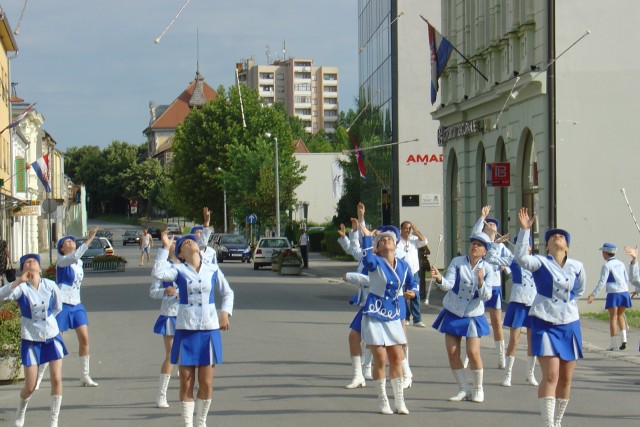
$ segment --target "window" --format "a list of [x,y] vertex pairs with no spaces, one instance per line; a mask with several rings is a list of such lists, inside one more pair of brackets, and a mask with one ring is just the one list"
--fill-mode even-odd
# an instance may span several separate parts
[[277,73],[276,77],[278,81],[279,80],[284,80],[284,74],[282,73]]
[[327,73],[323,75],[324,80],[327,81],[337,81],[337,74],[333,73]]

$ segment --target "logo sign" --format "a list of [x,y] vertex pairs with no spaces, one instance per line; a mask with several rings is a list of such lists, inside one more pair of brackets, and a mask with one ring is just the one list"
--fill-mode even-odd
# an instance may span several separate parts
[[249,214],[246,218],[246,223],[250,225],[253,224],[255,224],[257,221],[257,216],[253,213],[251,214]]
[[459,123],[449,127],[440,127],[437,132],[438,145],[443,146],[448,141],[456,138],[470,135],[484,131],[484,122],[479,120],[476,120]]
[[41,209],[40,205],[23,205],[25,206],[20,206],[15,208],[13,211],[13,216],[15,217],[28,216],[39,216],[41,213]]
[[500,162],[496,163],[486,163],[486,187],[506,187],[510,186],[510,163],[506,162]]
[[22,193],[26,192],[26,176],[25,159],[21,157],[17,157],[15,160],[15,191]]

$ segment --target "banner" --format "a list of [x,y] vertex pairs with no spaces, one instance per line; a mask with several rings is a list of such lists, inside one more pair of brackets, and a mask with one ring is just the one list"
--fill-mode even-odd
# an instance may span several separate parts
[[15,170],[16,172],[14,177],[15,183],[15,192],[22,193],[26,192],[26,168],[25,166],[26,162],[24,158],[20,157],[16,157],[15,162]]

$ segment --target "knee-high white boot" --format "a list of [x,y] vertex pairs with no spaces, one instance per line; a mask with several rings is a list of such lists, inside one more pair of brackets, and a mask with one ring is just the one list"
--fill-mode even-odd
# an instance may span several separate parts
[[193,422],[195,402],[191,401],[181,401],[181,412],[183,419],[185,427],[193,427]]
[[505,344],[504,340],[500,340],[502,341],[495,341],[495,345],[498,352],[498,368],[501,369],[505,369],[506,362],[505,361]]
[[90,376],[90,355],[80,356],[81,366],[81,375],[80,380],[83,386],[88,387],[97,387],[98,383],[94,382]]
[[195,427],[206,427],[206,422],[209,410],[211,403],[211,399],[202,399],[196,398],[195,403]]
[[569,399],[563,399],[557,398],[556,400],[556,404],[554,420],[554,427],[561,427],[562,419],[569,402]]
[[479,403],[484,402],[483,381],[483,369],[478,370],[472,370],[474,378],[474,388],[472,392],[472,401]]
[[394,414],[390,407],[386,391],[386,378],[382,378],[384,379],[379,379],[375,380],[376,389],[378,397],[379,410],[381,414],[389,415]]
[[344,387],[348,389],[352,389],[360,387],[364,387],[366,384],[365,379],[362,373],[361,356],[357,356],[351,356],[352,365],[353,371],[353,375],[351,383],[350,383]]
[[412,385],[412,379],[413,375],[409,363],[409,347],[407,346],[402,348],[405,355],[405,357],[402,361],[403,379],[404,388],[410,388]]
[[513,365],[515,360],[515,356],[507,356],[507,359],[505,376],[502,383],[503,386],[510,387],[511,385],[512,373]]
[[36,382],[35,390],[38,390],[42,381],[44,375],[49,365],[49,363],[48,362],[38,366],[38,374]]
[[50,427],[58,427],[58,421],[60,410],[61,405],[62,395],[52,395],[51,398]]
[[530,385],[534,386],[538,386],[538,382],[535,377],[535,369],[537,358],[536,356],[531,356],[529,359],[528,369],[527,373],[528,372],[526,380]]
[[157,408],[169,408],[166,397],[168,386],[171,376],[170,374],[161,374],[159,378],[159,389],[156,398]]
[[372,372],[372,368],[373,356],[370,350],[371,349],[365,348],[363,351],[363,375],[366,381],[367,380],[373,380]]
[[394,407],[396,411],[400,414],[409,414],[409,411],[406,406],[404,399],[404,394],[403,377],[398,377],[400,378],[395,378],[391,379],[391,383],[393,391],[394,397]]
[[456,370],[451,370],[459,386],[459,392],[455,395],[449,398],[450,401],[455,401],[470,400],[471,394],[466,377],[464,369],[460,369]]
[[21,396],[20,399],[19,404],[16,411],[15,421],[15,425],[16,427],[20,427],[24,426],[25,416],[26,411],[30,397],[25,399],[24,400]]
[[542,418],[542,427],[554,427],[555,398],[555,397],[550,396],[539,398],[540,411]]

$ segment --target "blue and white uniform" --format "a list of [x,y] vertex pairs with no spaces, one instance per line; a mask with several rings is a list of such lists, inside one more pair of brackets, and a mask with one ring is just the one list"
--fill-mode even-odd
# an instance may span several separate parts
[[605,308],[618,307],[631,307],[632,305],[628,287],[629,279],[629,275],[627,272],[627,268],[623,262],[614,257],[610,257],[604,264],[601,269],[599,280],[594,290],[590,295],[595,298],[602,290],[606,285],[606,291],[607,295],[606,299]]
[[[161,312],[153,328],[154,333],[162,335],[171,336],[175,335],[176,321],[179,303],[179,292],[174,282],[164,282],[155,278],[152,282],[150,290],[150,297],[154,299],[162,299]],[[165,294],[165,288],[172,287],[176,288],[176,293],[173,295],[169,295]]]
[[153,277],[164,282],[175,282],[179,291],[179,303],[176,322],[176,330],[171,355],[171,363],[183,366],[201,366],[217,364],[222,362],[222,345],[219,328],[219,322],[215,302],[214,290],[219,293],[222,300],[220,309],[232,315],[234,294],[224,275],[217,265],[212,263],[202,262],[198,272],[189,263],[171,264],[168,260],[168,250],[160,248],[152,272]]
[[560,266],[552,256],[532,255],[528,254],[529,230],[520,230],[518,236],[518,242],[515,249],[516,260],[521,265],[532,272],[537,292],[529,313],[532,318],[532,353],[536,356],[554,356],[566,361],[572,361],[582,357],[582,341],[577,300],[585,291],[586,275],[582,262],[567,257],[564,266]]
[[[472,268],[468,256],[459,256],[452,260],[438,287],[447,292],[443,300],[443,309],[433,323],[433,328],[445,334],[470,338],[475,338],[488,335],[490,331],[488,322],[484,316],[484,301],[488,301],[491,297],[492,288],[486,284],[495,281],[495,269],[481,258]],[[484,270],[484,285],[478,288],[478,281],[477,272],[480,267]]]
[[67,353],[55,316],[62,310],[62,303],[61,294],[54,281],[41,278],[37,290],[29,282],[23,282],[11,289],[12,283],[0,288],[0,300],[16,300],[22,314],[21,323],[21,359],[24,366],[38,365],[63,358]]
[[[74,253],[67,255],[63,255],[59,248],[59,254],[56,263],[56,282],[60,290],[63,304],[62,311],[56,317],[61,332],[65,332],[69,329],[74,329],[80,326],[89,324],[85,308],[81,302],[80,292],[82,281],[84,277],[83,264],[81,258],[88,248],[85,242],[78,247]],[[66,239],[62,237],[61,242]]]
[[[491,287],[492,294],[490,299],[484,303],[485,307],[500,310],[503,308],[502,282],[501,274],[501,267],[505,267],[508,269],[509,266],[500,265],[492,262],[487,259],[492,269],[494,269],[495,273],[491,278],[489,282],[484,284]],[[513,257],[512,252],[502,243],[496,243],[492,242],[491,247],[495,254],[500,257],[505,258]],[[485,220],[483,218],[479,218],[472,230],[472,235],[476,235],[483,232]],[[488,221],[498,222],[494,220],[489,219]]]
[[212,233],[212,227],[203,227],[201,236],[198,242],[197,241],[199,248],[205,248],[201,250],[202,258],[204,262],[208,262],[210,263],[217,264],[217,256],[216,252],[214,248],[208,245],[209,240]]

